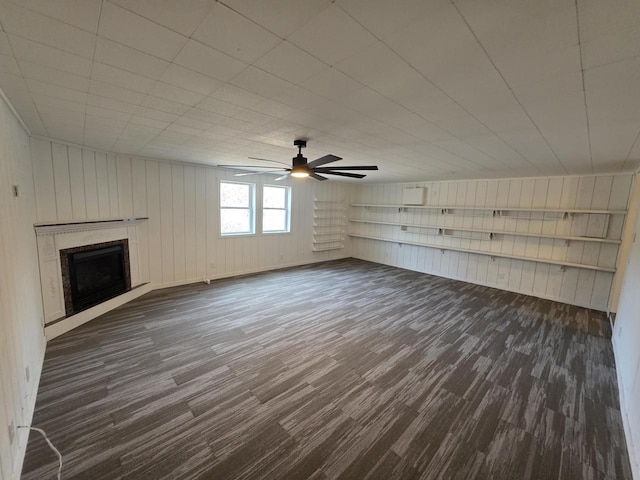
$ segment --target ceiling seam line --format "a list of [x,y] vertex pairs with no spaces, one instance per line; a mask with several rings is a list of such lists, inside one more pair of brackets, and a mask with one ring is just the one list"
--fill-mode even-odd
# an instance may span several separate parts
[[574,0],[576,16],[576,26],[578,39],[578,43],[580,66],[580,70],[583,96],[583,100],[585,111],[585,119],[587,127],[587,138],[588,142],[591,167],[592,172],[595,172],[594,164],[592,147],[588,105],[586,91],[583,59],[582,44],[580,30],[580,26],[578,6],[578,0]]
[[509,91],[524,113],[534,126],[564,171],[568,174],[568,171],[551,146],[546,138],[541,131],[537,124],[524,107],[502,73],[497,66],[477,36],[475,32],[456,4],[451,1],[452,6],[454,7],[484,53],[491,64],[502,80]]

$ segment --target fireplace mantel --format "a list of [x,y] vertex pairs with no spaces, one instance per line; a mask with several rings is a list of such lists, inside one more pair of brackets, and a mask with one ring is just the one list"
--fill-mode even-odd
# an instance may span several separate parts
[[[147,218],[110,218],[103,219],[61,222],[41,222],[34,225],[37,240],[45,323],[45,331],[50,330],[59,333],[67,330],[61,323],[77,326],[78,321],[74,317],[82,315],[83,323],[108,311],[100,304],[71,317],[65,316],[65,305],[60,253],[61,250],[106,242],[127,239],[129,248],[129,260],[132,290],[148,282],[148,274],[143,266],[144,262],[141,248],[147,240],[139,241],[142,235],[146,240],[147,228]],[[117,306],[112,300],[105,303]]]

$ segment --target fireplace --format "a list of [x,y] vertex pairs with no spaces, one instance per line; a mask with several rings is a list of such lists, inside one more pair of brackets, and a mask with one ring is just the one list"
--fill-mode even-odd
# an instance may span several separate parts
[[66,317],[75,314],[126,292],[131,289],[131,279],[130,275],[128,239],[113,241],[60,250],[60,255],[65,305]]

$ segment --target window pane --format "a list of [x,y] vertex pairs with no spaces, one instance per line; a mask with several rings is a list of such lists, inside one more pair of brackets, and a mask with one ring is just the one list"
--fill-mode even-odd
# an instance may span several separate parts
[[242,233],[251,233],[250,210],[246,209],[226,209],[222,208],[220,212],[221,216],[221,234]]
[[273,187],[265,186],[263,192],[263,197],[264,208],[286,208],[286,189],[282,187]]
[[286,220],[286,210],[268,210],[264,209],[263,212],[263,231],[267,232],[272,231],[284,231],[287,229]]
[[221,183],[220,186],[220,191],[221,207],[240,207],[249,208],[250,190],[250,185],[245,184]]

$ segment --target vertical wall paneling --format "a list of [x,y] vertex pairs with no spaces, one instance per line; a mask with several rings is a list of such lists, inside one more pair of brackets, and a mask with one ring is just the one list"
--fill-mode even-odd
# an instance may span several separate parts
[[57,219],[57,213],[53,170],[52,153],[51,151],[52,147],[51,142],[39,139],[31,138],[33,173],[36,197],[37,215],[38,219],[49,221]]
[[132,175],[131,158],[119,156],[116,159],[116,166],[118,201],[119,210],[118,216],[124,217],[126,218],[133,217],[133,194]]
[[[38,215],[52,221],[57,217],[53,167],[50,144],[41,140],[33,139],[33,149],[40,157],[32,160],[29,137],[4,103],[0,100],[0,180],[0,246],[0,386],[0,477],[8,480],[19,478],[22,461],[26,448],[28,432],[15,426],[31,423],[45,347],[43,331],[42,299],[39,284],[38,256],[33,227]],[[20,193],[18,197],[14,197],[12,185],[17,185]],[[36,207],[36,189],[41,206]]]
[[195,167],[191,166],[184,166],[184,227],[185,239],[184,243],[185,259],[185,278],[193,279],[198,278],[197,265],[196,230],[196,212]]
[[174,282],[182,282],[186,280],[186,274],[185,225],[185,185],[184,174],[185,166],[175,164],[171,166],[172,172],[173,220],[174,227],[173,230],[174,262]]
[[57,210],[57,216],[58,220],[70,220],[73,218],[71,198],[71,192],[70,177],[68,157],[68,149],[66,145],[54,143],[52,147],[54,182]]
[[[562,217],[549,213],[508,211],[508,209],[572,209],[625,210],[631,182],[629,175],[601,175],[596,176],[433,182],[413,184],[427,188],[428,205],[470,208],[452,208],[445,214],[436,209],[408,209],[398,212],[388,208],[352,207],[349,216],[357,219],[351,225],[353,255],[360,258],[533,295],[606,311],[614,273],[546,263],[542,260],[574,263],[605,269],[615,268],[624,214],[576,213]],[[372,185],[364,184],[357,187],[355,198],[357,204],[388,205],[399,204],[403,184]],[[504,208],[502,213],[491,215],[492,211],[472,210],[483,206]],[[443,249],[438,246],[479,251],[485,254]],[[545,238],[554,236],[575,236],[583,239]],[[473,233],[473,229],[484,229],[487,233]],[[373,236],[387,241],[371,241]],[[490,257],[488,252],[505,256]],[[509,256],[531,258],[526,260]],[[609,240],[598,243],[595,239]]]
[[118,179],[117,177],[117,164],[115,156],[111,155],[106,155],[107,173],[107,180],[109,196],[109,214],[111,218],[120,218],[119,207]]
[[162,283],[169,284],[175,282],[174,245],[173,203],[172,164],[161,163],[159,166],[159,182],[160,204],[160,232],[162,239],[162,244],[161,255],[157,260],[162,263]]
[[96,169],[97,193],[98,198],[99,218],[111,218],[111,206],[109,190],[109,172],[107,158],[105,154],[100,152],[95,152],[94,157],[95,157]]
[[83,175],[84,189],[86,205],[86,217],[89,219],[95,219],[99,218],[100,214],[98,199],[98,191],[95,153],[90,150],[82,149]]
[[80,148],[70,146],[68,149],[68,162],[70,181],[72,209],[72,215],[74,220],[81,220],[87,218],[87,205],[85,192],[84,171],[84,165],[82,157],[82,152]]
[[147,243],[148,247],[147,250],[149,261],[149,276],[150,280],[153,285],[160,285],[163,283],[162,264],[162,247],[163,241],[161,225],[160,204],[160,187],[159,164],[160,163],[150,160],[144,162],[146,179],[147,213],[148,219],[147,224],[148,238]]

